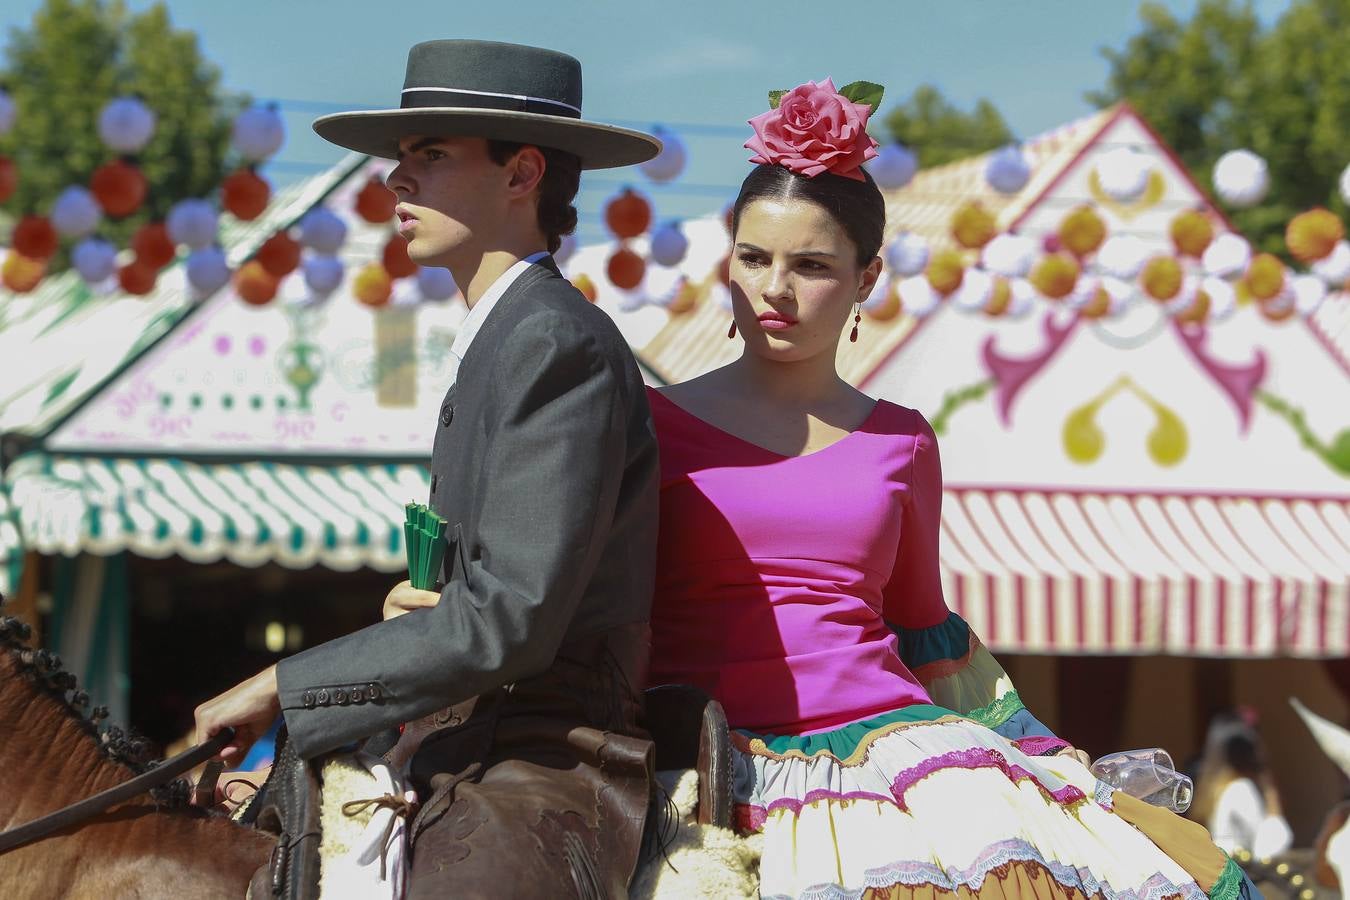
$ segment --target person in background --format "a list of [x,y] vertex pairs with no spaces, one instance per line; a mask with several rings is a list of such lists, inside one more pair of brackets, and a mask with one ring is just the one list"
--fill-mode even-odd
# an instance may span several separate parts
[[1288,850],[1293,844],[1292,830],[1283,816],[1278,791],[1266,761],[1265,749],[1257,730],[1254,709],[1219,712],[1211,720],[1197,775],[1196,802],[1190,815],[1208,828],[1216,844],[1230,854],[1241,848],[1258,858],[1266,858]]

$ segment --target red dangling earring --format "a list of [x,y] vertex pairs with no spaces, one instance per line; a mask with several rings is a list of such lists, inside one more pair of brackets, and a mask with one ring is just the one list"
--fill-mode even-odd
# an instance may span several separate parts
[[734,318],[733,319],[731,325],[727,333],[727,339],[734,339],[736,335],[737,331],[737,327]]
[[860,302],[856,305],[855,310],[854,325],[851,331],[849,339],[851,343],[856,343],[858,339],[859,329],[859,325],[861,321],[860,306]]

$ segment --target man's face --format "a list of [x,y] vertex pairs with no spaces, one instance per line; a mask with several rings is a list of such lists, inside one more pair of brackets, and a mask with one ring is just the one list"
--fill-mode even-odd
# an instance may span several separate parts
[[487,142],[484,138],[417,136],[404,137],[399,143],[399,163],[387,179],[387,186],[399,196],[397,211],[400,232],[407,241],[410,259],[424,266],[448,266],[461,251],[482,253],[502,227],[508,207],[507,188],[511,180],[510,167],[497,164],[487,154]]

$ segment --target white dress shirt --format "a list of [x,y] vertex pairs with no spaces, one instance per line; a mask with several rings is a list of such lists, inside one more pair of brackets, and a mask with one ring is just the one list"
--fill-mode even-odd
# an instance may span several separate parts
[[490,313],[502,296],[529,267],[547,258],[550,254],[541,251],[520,260],[495,280],[473,306],[462,323],[450,350],[451,384],[455,384],[459,367],[470,346]]

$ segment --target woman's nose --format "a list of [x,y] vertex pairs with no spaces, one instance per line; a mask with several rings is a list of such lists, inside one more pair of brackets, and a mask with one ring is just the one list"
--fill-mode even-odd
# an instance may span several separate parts
[[763,297],[767,300],[776,300],[791,299],[793,294],[789,272],[784,268],[775,266],[770,271],[762,291]]

